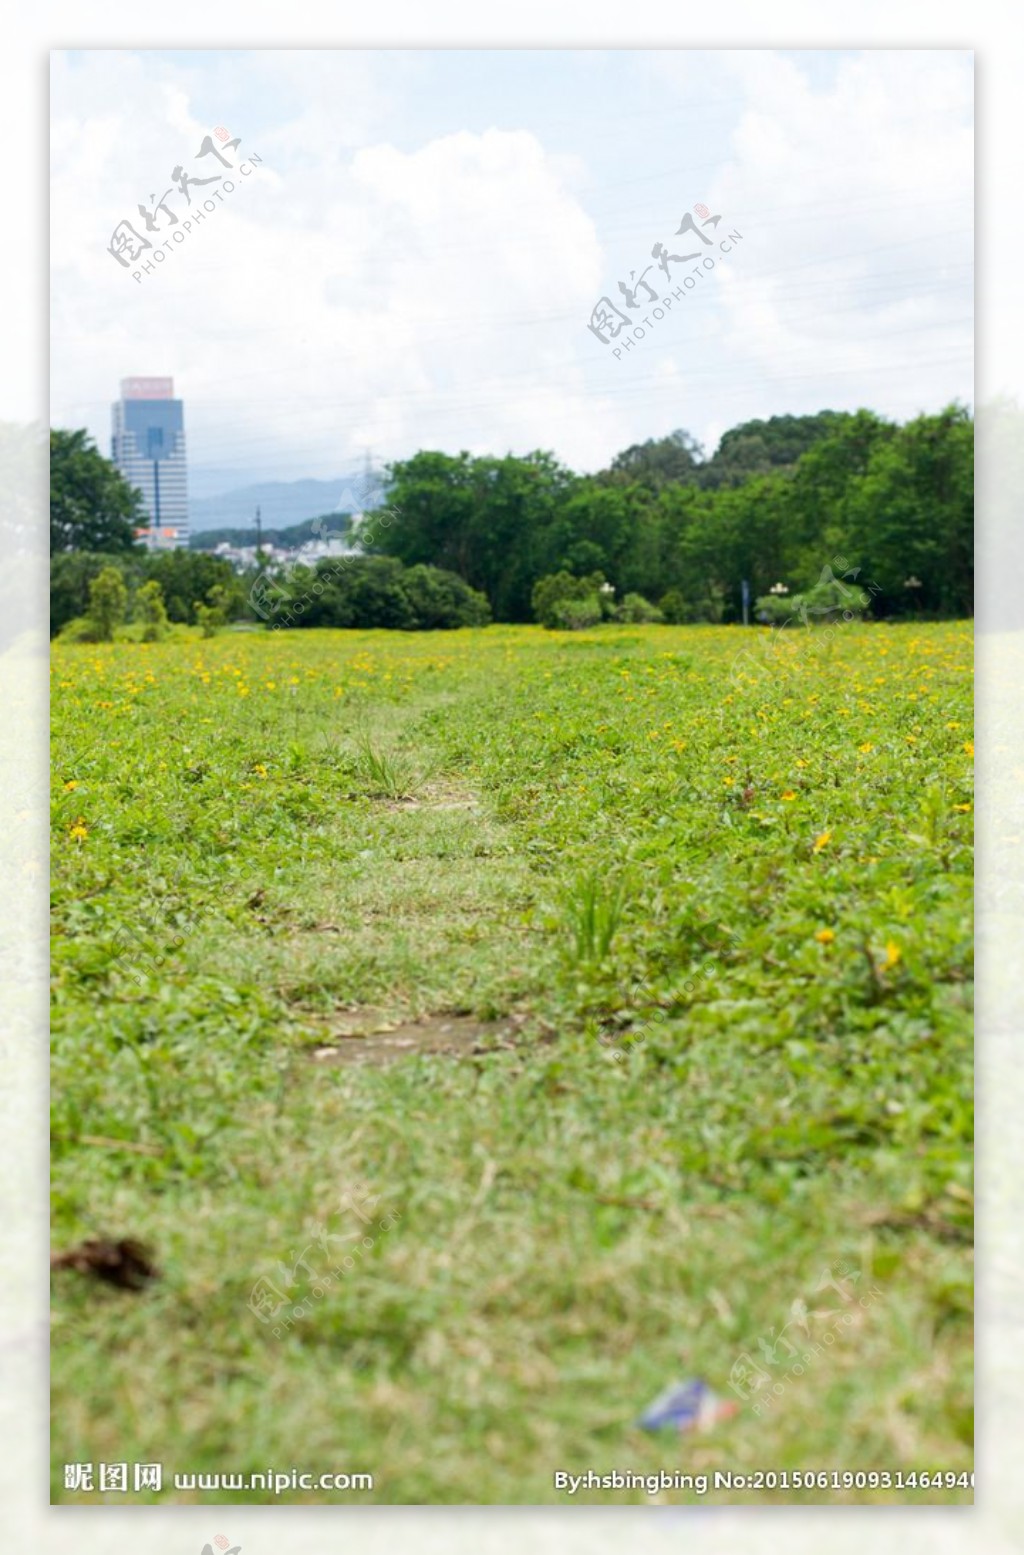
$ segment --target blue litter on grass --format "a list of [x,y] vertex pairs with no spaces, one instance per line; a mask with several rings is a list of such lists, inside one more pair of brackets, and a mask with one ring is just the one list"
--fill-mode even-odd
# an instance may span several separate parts
[[636,1422],[640,1428],[650,1431],[673,1427],[682,1432],[694,1429],[706,1429],[719,1420],[735,1413],[737,1406],[722,1399],[702,1380],[695,1379],[671,1385],[657,1397]]

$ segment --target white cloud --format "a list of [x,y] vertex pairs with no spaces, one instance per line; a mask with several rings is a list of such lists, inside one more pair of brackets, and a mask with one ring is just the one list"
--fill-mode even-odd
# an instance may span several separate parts
[[[184,399],[193,460],[262,476],[335,475],[369,446],[377,457],[402,457],[423,446],[500,452],[550,446],[576,468],[597,467],[628,443],[684,425],[707,442],[744,417],[863,403],[895,415],[966,393],[969,311],[971,178],[970,71],[964,56],[904,52],[844,57],[823,83],[805,63],[769,53],[716,54],[712,71],[689,56],[633,56],[628,73],[660,84],[673,77],[701,90],[727,127],[705,146],[680,154],[669,124],[652,143],[649,111],[632,109],[618,161],[584,130],[546,145],[524,100],[511,126],[436,131],[443,105],[429,55],[281,53],[233,56],[90,55],[59,59],[53,74],[53,379],[55,420],[90,427],[106,446],[108,407],[122,375],[172,373]],[[744,232],[743,244],[694,297],[623,363],[614,365],[584,328],[594,301],[616,283],[616,263],[678,224],[679,178],[658,184],[648,172],[653,148],[709,166],[704,183],[681,199],[707,198]],[[219,121],[265,160],[140,286],[104,251],[116,222],[168,187],[177,162],[190,170],[201,139]],[[631,187],[630,134],[649,149]],[[620,254],[604,247],[614,223],[630,229]],[[610,215],[604,225],[589,213],[596,198]]]
[[734,154],[715,183],[714,198],[744,229],[744,252],[722,275],[731,365],[738,377],[761,381],[764,405],[789,388],[795,404],[857,402],[905,415],[970,392],[972,268],[972,185],[971,70],[965,55],[905,52],[868,54],[841,62],[829,89],[816,91],[793,62],[775,57],[729,56],[748,103],[734,134]]

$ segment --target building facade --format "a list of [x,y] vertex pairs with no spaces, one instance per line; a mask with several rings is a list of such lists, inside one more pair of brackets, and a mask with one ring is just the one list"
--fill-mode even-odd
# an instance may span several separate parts
[[136,533],[153,550],[187,545],[189,535],[183,401],[174,398],[172,378],[132,377],[121,381],[121,397],[112,407],[112,460],[128,483],[141,491],[148,523]]

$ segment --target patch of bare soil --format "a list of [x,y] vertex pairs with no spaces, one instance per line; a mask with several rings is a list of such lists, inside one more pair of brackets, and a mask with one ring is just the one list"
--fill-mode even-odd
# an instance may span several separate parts
[[446,811],[477,811],[481,808],[479,800],[464,788],[439,782],[428,782],[420,787],[417,793],[388,798],[377,796],[377,802],[385,808],[398,811],[415,810]]
[[426,1053],[465,1056],[515,1048],[525,1017],[516,1015],[495,1021],[480,1021],[468,1016],[443,1013],[402,1024],[386,1024],[381,1012],[364,1009],[347,1015],[331,1032],[331,1044],[315,1048],[311,1054],[315,1062],[334,1065],[384,1064]]

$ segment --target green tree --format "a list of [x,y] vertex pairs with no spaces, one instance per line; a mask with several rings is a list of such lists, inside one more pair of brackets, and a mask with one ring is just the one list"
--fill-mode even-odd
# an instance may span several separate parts
[[105,566],[89,584],[89,602],[88,619],[94,641],[111,642],[116,628],[123,623],[127,611],[128,595],[124,579],[120,571],[115,566]]
[[388,469],[388,501],[394,521],[388,528],[368,521],[377,549],[411,566],[422,563],[455,572],[490,601],[496,620],[530,620],[530,589],[542,572],[550,546],[550,531],[575,478],[548,453],[536,452],[524,458],[474,458],[465,452],[457,456],[426,451]]
[[[104,567],[111,564],[111,556],[82,552],[61,552],[50,559],[50,634],[55,636],[72,620],[84,618],[89,610],[89,587],[92,581]],[[127,556],[117,559],[116,564],[123,572],[128,564]]]
[[241,608],[241,584],[230,563],[209,553],[178,548],[171,550],[146,553],[142,563],[144,577],[159,582],[170,621],[188,624],[198,619],[195,608],[199,603],[210,604],[210,592],[219,586],[224,592],[224,606],[226,615],[232,610]]
[[199,601],[193,606],[196,622],[200,626],[202,638],[212,638],[226,623],[231,603],[231,595],[226,587],[218,584],[210,588],[207,598],[208,602]]
[[143,624],[142,641],[147,642],[161,641],[167,634],[168,618],[160,585],[154,578],[145,583],[136,591],[134,612],[135,618]]
[[114,465],[100,454],[85,431],[50,430],[50,532],[51,554],[69,551],[104,552],[127,552],[137,548],[136,529],[147,522],[140,493],[129,486]]
[[740,484],[755,476],[779,470],[792,470],[802,456],[816,443],[832,433],[843,418],[839,412],[823,411],[816,414],[803,416],[782,415],[743,423],[724,433],[714,454],[702,467],[699,473],[700,484],[709,489]]
[[602,478],[612,484],[637,482],[655,493],[670,482],[696,483],[704,456],[702,446],[685,430],[679,429],[665,437],[630,446],[615,457]]
[[855,482],[867,472],[876,449],[896,435],[897,427],[863,408],[855,413],[837,415],[830,434],[814,444],[799,460],[792,478],[792,490],[787,513],[780,578],[796,588],[811,587],[820,578],[821,569],[837,552],[849,556],[846,505]]
[[[892,436],[874,447],[863,473],[849,483],[842,506],[845,556],[862,569],[860,581],[873,581],[880,591],[875,603],[880,613],[967,616],[973,614],[974,427],[967,409],[954,403],[935,415],[919,417],[894,431]],[[909,579],[917,579],[917,585],[906,587]]]
[[569,486],[548,527],[540,564],[545,575],[563,569],[579,576],[600,570],[623,588],[644,591],[658,575],[660,562],[657,528],[653,516],[656,500],[649,485],[624,479],[609,485],[601,477],[578,479]]

